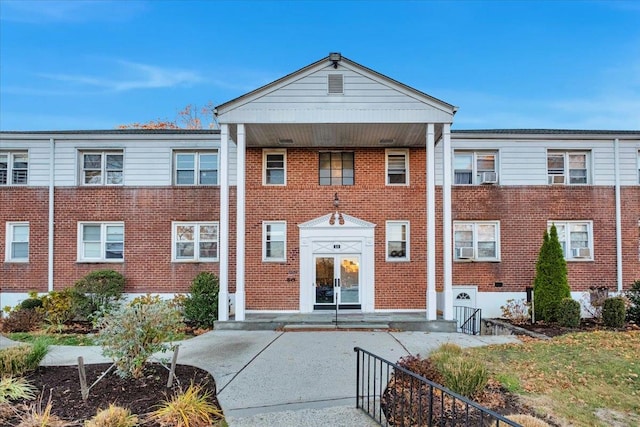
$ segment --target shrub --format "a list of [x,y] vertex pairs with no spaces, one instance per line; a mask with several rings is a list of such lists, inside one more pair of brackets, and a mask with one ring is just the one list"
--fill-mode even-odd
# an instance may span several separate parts
[[84,427],[135,427],[139,425],[139,421],[137,415],[132,415],[129,409],[121,407],[111,404],[107,409],[99,410],[95,416],[89,420],[85,421]]
[[43,304],[40,309],[44,316],[45,321],[51,325],[60,329],[63,324],[73,318],[73,312],[72,308],[73,304],[73,295],[72,290],[67,289],[60,291],[51,291],[41,299]]
[[22,308],[11,311],[7,317],[3,320],[2,327],[2,332],[30,332],[39,329],[44,319],[43,314],[38,310],[31,308]]
[[524,427],[549,427],[550,425],[544,421],[540,419],[530,415],[524,414],[514,414],[507,417],[507,418],[512,421],[516,422]]
[[5,403],[11,401],[18,400],[31,399],[35,398],[36,389],[24,378],[18,378],[11,376],[2,376],[0,379],[0,403]]
[[23,345],[7,348],[0,350],[0,376],[8,375],[15,376],[21,376],[28,372],[35,370],[46,355],[48,351],[48,346],[41,340],[37,340],[31,345]]
[[142,300],[134,301],[107,314],[101,319],[98,325],[99,331],[96,337],[97,343],[102,346],[104,355],[113,359],[116,365],[117,373],[124,378],[131,376],[138,379],[142,376],[145,363],[155,352],[168,350],[171,346],[165,342],[175,330],[180,328],[181,320],[179,312],[168,302],[161,300],[158,296]]
[[502,312],[502,317],[509,320],[514,324],[524,324],[529,322],[530,318],[529,310],[530,308],[528,303],[523,299],[508,299],[505,305],[501,306],[500,308]]
[[201,387],[197,385],[191,384],[186,391],[175,394],[171,399],[166,401],[157,409],[151,413],[150,418],[163,425],[178,427],[203,427],[212,425],[214,420],[222,417],[222,413],[211,401],[211,394],[208,392],[203,392]]
[[435,366],[432,360],[428,358],[422,358],[418,355],[414,356],[410,355],[399,359],[398,365],[406,369],[431,381],[441,384],[442,382],[442,376]]
[[219,283],[218,278],[215,274],[208,272],[200,272],[194,279],[190,289],[190,293],[184,301],[184,313],[186,320],[194,323],[198,326],[211,328],[218,316],[218,301]]
[[483,365],[468,359],[461,355],[453,356],[440,364],[438,364],[438,368],[443,378],[443,385],[457,393],[469,398],[483,390],[487,384],[489,377],[487,368]]
[[566,327],[575,328],[580,325],[581,313],[581,307],[579,302],[571,298],[565,298],[559,302],[556,312],[557,320],[561,326]]
[[624,326],[626,314],[626,309],[625,302],[624,298],[620,297],[616,297],[612,298],[609,298],[604,301],[602,313],[603,321],[605,326],[613,328],[620,328]]
[[70,427],[76,424],[72,422],[66,421],[51,413],[52,405],[50,397],[47,403],[43,408],[42,403],[42,398],[41,396],[37,403],[31,405],[29,410],[20,415],[20,422],[17,427]]
[[73,288],[74,298],[74,310],[76,315],[83,318],[90,319],[94,319],[102,313],[105,313],[113,309],[117,301],[121,299],[125,286],[125,279],[122,274],[113,270],[108,269],[93,271],[76,282]]
[[640,326],[640,280],[637,280],[632,286],[630,290],[625,293],[630,303],[627,312],[627,320],[635,323]]
[[41,299],[39,298],[30,298],[23,300],[19,306],[20,309],[33,309],[37,308],[42,307],[43,304]]
[[546,316],[553,316],[555,309],[549,307],[560,302],[564,298],[570,297],[570,290],[567,277],[567,268],[562,249],[558,239],[557,230],[554,224],[549,232],[545,231],[543,238],[543,243],[541,247],[536,265],[536,273],[534,281],[534,304],[535,318],[538,320],[553,321]]
[[450,343],[445,343],[440,346],[430,354],[429,358],[434,364],[439,371],[441,371],[442,365],[449,361],[449,360],[453,358],[458,357],[462,354],[462,348],[456,344]]

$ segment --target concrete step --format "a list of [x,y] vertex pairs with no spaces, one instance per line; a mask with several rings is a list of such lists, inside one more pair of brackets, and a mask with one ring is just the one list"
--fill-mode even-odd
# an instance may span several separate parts
[[305,331],[342,330],[359,331],[357,330],[378,331],[386,331],[390,329],[388,323],[366,323],[368,322],[344,323],[338,322],[337,327],[335,323],[318,323],[288,324],[283,326],[282,330],[287,331]]

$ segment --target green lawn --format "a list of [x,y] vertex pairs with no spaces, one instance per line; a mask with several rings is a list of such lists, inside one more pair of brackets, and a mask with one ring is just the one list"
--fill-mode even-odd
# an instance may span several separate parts
[[624,332],[599,331],[565,335],[546,341],[527,339],[524,343],[468,349],[469,356],[486,364],[495,378],[502,382],[505,387],[521,396],[523,400],[542,414],[550,414],[564,425],[579,426],[631,426],[640,425],[640,331]]
[[60,345],[83,346],[88,346],[95,345],[91,335],[81,334],[48,333],[43,332],[17,332],[13,333],[9,333],[5,334],[6,337],[14,341],[29,343],[33,343],[34,341],[39,339],[48,345]]

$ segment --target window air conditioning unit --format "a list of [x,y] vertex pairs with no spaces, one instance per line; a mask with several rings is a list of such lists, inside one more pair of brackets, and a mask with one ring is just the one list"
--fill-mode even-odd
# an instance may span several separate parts
[[459,247],[461,248],[456,248],[457,252],[457,257],[460,259],[469,259],[473,258],[474,254],[474,250],[473,247]]
[[549,175],[548,178],[548,183],[551,184],[564,184],[565,182],[565,177],[562,173],[561,175]]
[[497,183],[497,173],[495,172],[481,172],[480,175],[480,183],[483,184],[493,184]]
[[590,252],[590,248],[573,248],[572,251],[572,257],[575,258],[588,258],[591,256]]

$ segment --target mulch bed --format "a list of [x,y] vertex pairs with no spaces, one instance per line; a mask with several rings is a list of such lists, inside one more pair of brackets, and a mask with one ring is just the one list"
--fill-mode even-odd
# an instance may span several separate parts
[[[111,403],[130,409],[132,413],[139,416],[149,413],[180,390],[181,386],[184,390],[192,383],[199,385],[211,394],[211,401],[218,407],[215,381],[209,373],[201,369],[186,365],[176,365],[176,379],[171,389],[166,388],[169,370],[159,363],[150,363],[145,367],[144,376],[140,379],[123,379],[116,375],[113,370],[91,388],[87,401],[83,401],[80,390],[78,370],[77,366],[53,366],[41,367],[26,376],[30,383],[40,390],[43,396],[42,403],[43,408],[51,395],[52,413],[68,421],[73,421],[79,425],[83,425],[83,421],[92,418],[99,409],[106,409]],[[87,382],[89,386],[112,365],[108,364],[85,365]],[[0,425],[15,425],[15,420],[0,420]],[[157,423],[145,423],[146,426],[158,427]],[[38,402],[21,402],[28,405]]]

